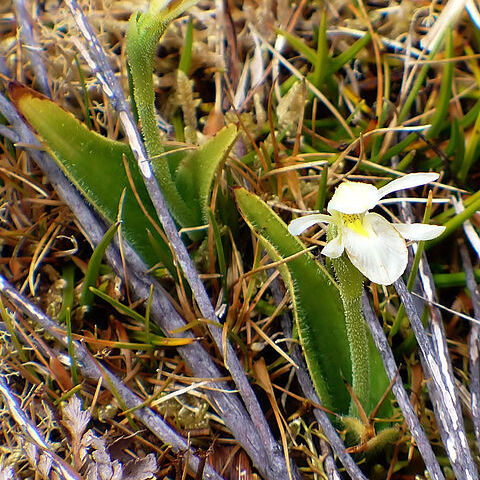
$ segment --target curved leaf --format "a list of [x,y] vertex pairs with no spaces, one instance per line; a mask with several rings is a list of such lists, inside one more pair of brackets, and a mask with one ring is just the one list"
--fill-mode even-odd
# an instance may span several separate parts
[[[111,223],[116,221],[120,198],[125,188],[126,192],[123,208],[123,235],[132,246],[150,267],[160,261],[176,276],[176,271],[174,267],[170,251],[162,238],[154,229],[138,204],[128,180],[123,163],[123,157],[127,159],[134,185],[144,206],[152,218],[159,223],[130,148],[125,144],[110,140],[89,130],[72,115],[45,97],[25,87],[15,84],[10,87],[10,96],[21,113],[36,131],[41,140],[70,180],[75,184],[89,202]],[[154,252],[149,239],[149,233],[148,228],[159,246]]]
[[208,205],[212,182],[216,171],[220,165],[228,155],[235,142],[237,135],[237,128],[233,125],[229,125],[218,132],[216,136],[210,139],[198,149],[185,157],[180,164],[176,173],[176,184],[181,195],[188,205],[193,209],[198,210],[198,215],[204,223],[208,223]]
[[[350,398],[343,381],[351,382],[351,371],[350,354],[345,327],[343,308],[338,288],[328,273],[308,252],[291,260],[278,268],[291,295],[294,315],[310,373],[322,403],[340,414],[345,414],[349,411]],[[260,199],[244,189],[240,188],[235,190],[237,205],[250,228],[258,235],[270,256],[276,261],[289,257],[305,249],[302,243],[288,233],[286,224]]]

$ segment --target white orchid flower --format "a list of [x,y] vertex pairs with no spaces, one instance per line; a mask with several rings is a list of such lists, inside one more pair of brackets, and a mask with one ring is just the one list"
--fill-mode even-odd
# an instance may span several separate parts
[[442,233],[446,227],[436,225],[391,223],[378,214],[368,212],[373,208],[387,195],[393,192],[426,184],[435,181],[440,176],[435,173],[413,173],[394,180],[379,189],[370,184],[348,181],[339,185],[327,207],[328,214],[311,214],[293,220],[287,228],[292,235],[298,235],[316,223],[326,223],[336,227],[336,236],[323,248],[322,253],[331,258],[338,258],[345,251],[354,266],[371,281],[383,285],[390,285],[402,275],[407,266],[408,256],[405,239],[417,241],[434,239]]

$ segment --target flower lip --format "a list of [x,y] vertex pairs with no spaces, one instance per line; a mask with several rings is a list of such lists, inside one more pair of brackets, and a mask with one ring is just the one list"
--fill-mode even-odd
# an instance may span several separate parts
[[337,211],[344,214],[361,214],[371,209],[377,205],[379,198],[378,190],[374,185],[364,183],[347,181],[338,186],[334,194],[327,207],[327,211],[330,213]]
[[347,255],[357,269],[373,282],[383,285],[390,285],[402,275],[407,265],[408,257],[406,243],[394,226],[381,216],[375,213],[367,213],[364,218],[364,227],[368,232],[368,236],[360,235],[349,229],[344,229],[344,244]]

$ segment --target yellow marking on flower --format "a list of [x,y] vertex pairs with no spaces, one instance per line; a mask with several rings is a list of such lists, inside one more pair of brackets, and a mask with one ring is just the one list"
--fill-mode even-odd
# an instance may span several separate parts
[[365,229],[362,222],[359,214],[343,214],[344,225],[351,230],[360,235],[367,237],[369,236],[368,232]]

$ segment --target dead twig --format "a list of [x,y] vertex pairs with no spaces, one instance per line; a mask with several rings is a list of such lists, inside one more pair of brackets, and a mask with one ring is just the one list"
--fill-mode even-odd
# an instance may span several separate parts
[[[76,359],[78,363],[78,367],[84,376],[96,382],[101,378],[107,379],[103,384],[112,391],[121,396],[127,408],[132,410],[132,414],[147,427],[162,441],[170,445],[175,452],[188,451],[189,447],[188,443],[179,435],[158,415],[149,408],[142,407],[142,400],[122,383],[123,382],[105,368],[100,366],[81,343],[73,341]],[[0,291],[12,304],[59,341],[63,346],[67,348],[67,333],[62,329],[51,319],[19,292],[0,275]],[[220,480],[221,478],[210,466],[204,469],[203,478],[210,480]],[[196,471],[200,464],[200,459],[190,452],[188,459],[190,468]],[[2,389],[2,394],[6,395]],[[0,388],[4,385],[0,384]]]

